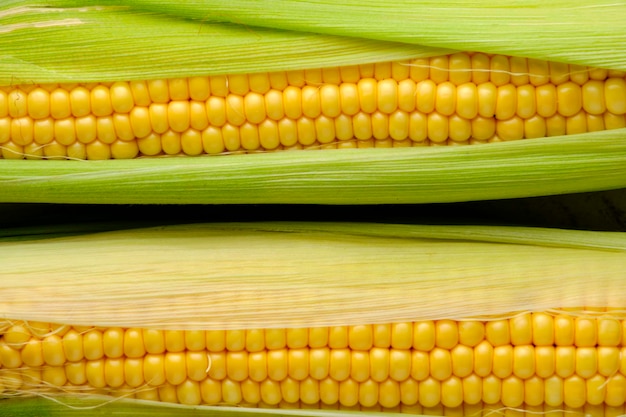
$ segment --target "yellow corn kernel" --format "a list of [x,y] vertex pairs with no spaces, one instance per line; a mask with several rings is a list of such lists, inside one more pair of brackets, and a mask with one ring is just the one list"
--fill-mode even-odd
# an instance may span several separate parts
[[557,86],[557,111],[563,116],[568,117],[576,114],[582,109],[582,91],[579,85],[572,82],[565,82]]
[[626,114],[626,80],[623,78],[609,78],[605,84],[605,93],[606,107],[612,114],[621,115]]
[[449,81],[458,86],[459,85],[470,82],[472,78],[471,63],[470,56],[466,53],[458,53],[452,54],[449,58]]
[[470,121],[461,117],[457,115],[452,115],[448,118],[449,124],[449,130],[448,128],[449,139],[457,143],[465,143],[471,138],[471,133],[472,125]]
[[455,113],[456,109],[456,105],[457,97],[456,87],[453,83],[449,82],[443,82],[437,86],[435,101],[435,110],[439,113],[445,116],[449,116]]
[[497,88],[496,102],[495,115],[497,120],[506,120],[511,118],[517,112],[517,92],[515,87],[511,84],[504,84]]
[[107,386],[114,388],[118,388],[124,384],[124,361],[119,359],[115,359],[107,358],[104,362],[104,378]]
[[511,74],[511,83],[517,86],[521,86],[529,84],[530,81],[529,76],[529,70],[528,63],[527,59],[518,57],[510,57],[509,59]]
[[7,97],[8,107],[8,112],[10,117],[17,118],[24,117],[28,115],[28,95],[23,91],[18,89],[14,89],[9,92]]
[[104,359],[97,359],[99,360],[87,361],[85,368],[85,373],[86,379],[91,387],[98,388],[105,388],[107,381],[105,380],[104,369]]
[[[188,86],[189,97],[193,100],[200,101],[204,101],[208,99],[211,94],[210,85],[210,81],[208,77],[192,77],[187,80]],[[133,91],[133,95],[137,101],[137,99]],[[131,88],[132,90],[132,83]]]
[[104,353],[107,357],[112,358],[117,358],[121,357],[124,353],[124,330],[120,328],[108,328],[103,333],[103,341]]
[[604,83],[596,80],[591,80],[582,85],[582,104],[583,108],[587,113],[595,115],[603,114],[606,110],[605,93],[605,88]]
[[438,57],[433,57],[429,59],[430,76],[428,77],[437,83],[440,83],[448,81],[449,75],[449,56],[440,56]]
[[20,146],[28,145],[33,141],[34,137],[34,124],[32,119],[28,117],[23,117],[19,118],[12,119],[10,127],[10,137],[13,143]]
[[586,115],[579,111],[576,115],[566,118],[566,134],[570,135],[573,134],[578,134],[588,132],[587,119]]
[[609,378],[606,386],[606,390],[605,403],[609,406],[613,406],[615,407],[623,405],[625,400],[624,395],[626,388],[626,378],[621,374],[617,374],[610,378]]
[[435,143],[442,143],[447,142],[449,125],[448,118],[436,112],[433,112],[427,115],[427,123],[428,139]]
[[524,138],[524,121],[520,118],[515,116],[507,120],[498,120],[496,123],[496,133],[498,137],[502,140],[518,140]]
[[450,351],[451,355],[452,371],[455,376],[462,378],[464,378],[472,374],[474,367],[474,352],[472,348],[463,344],[459,344]]
[[545,136],[547,132],[546,121],[543,117],[536,115],[528,119],[524,120],[524,138],[541,138]]
[[555,350],[555,370],[557,375],[562,378],[566,378],[574,374],[576,367],[576,349],[572,346],[557,346]]
[[[186,155],[194,156],[199,155],[203,152],[203,147],[201,133],[194,129],[189,129],[181,134],[181,148],[182,152]],[[124,151],[131,152],[135,151],[128,148]],[[126,141],[125,144],[129,144]]]
[[490,66],[490,59],[487,55],[480,53],[476,53],[471,56],[472,82],[478,85],[490,81],[490,74],[489,70]]
[[[50,118],[39,120],[35,121],[33,127],[33,136],[34,142],[40,145],[48,144],[53,141],[54,137],[54,120]],[[81,137],[81,126],[80,122],[78,126],[77,133],[79,140]],[[0,131],[2,133],[2,119],[0,119]],[[82,137],[86,137],[86,133],[82,133]],[[93,136],[92,141],[95,136],[95,130],[94,130]],[[2,142],[1,138],[2,134],[0,132],[0,138],[0,142]],[[94,117],[94,123],[93,128],[95,129],[95,119]]]
[[169,93],[169,88],[167,80],[149,80],[148,83],[148,91],[150,96],[150,100],[155,103],[166,103],[170,100]]
[[[166,379],[169,383],[173,385],[177,385],[183,382],[187,378],[186,371],[186,355],[181,352],[166,352],[164,358],[164,363],[165,375]],[[228,363],[228,357],[227,359],[227,365]]]
[[419,394],[419,403],[424,407],[433,407],[441,403],[441,382],[433,378],[428,378],[425,380],[420,382],[418,390]]
[[50,113],[50,97],[48,92],[42,88],[36,88],[28,93],[27,103],[28,111],[28,116],[34,119],[42,119],[48,117]]
[[595,346],[597,342],[597,319],[580,317],[575,319],[574,324],[574,344],[579,347]]
[[42,348],[40,339],[34,338],[26,343],[21,351],[21,358],[23,363],[28,366],[33,367],[38,367],[43,365],[44,361]]
[[558,85],[569,81],[569,76],[570,72],[569,65],[567,64],[556,62],[549,62],[550,76],[550,80],[553,84]]
[[616,129],[626,127],[626,115],[616,115],[612,113],[608,112],[604,114],[604,118],[605,128],[608,130],[612,129]]
[[113,109],[111,100],[110,89],[102,85],[100,85],[91,90],[90,99],[91,110],[95,116],[99,117],[102,116],[108,116],[113,113]]
[[[188,81],[184,78],[177,78],[173,79],[169,79],[167,83],[168,85],[168,93],[171,100],[188,100],[189,96]],[[111,88],[113,91],[113,86]]]
[[140,386],[144,384],[143,369],[143,359],[129,359],[124,360],[124,368],[123,370],[125,383],[134,388]]
[[510,83],[510,75],[511,71],[508,57],[500,55],[497,55],[491,58],[491,76],[490,80],[493,84],[497,86],[501,86]]
[[357,83],[357,87],[361,111],[368,113],[373,113],[377,108],[378,103],[377,92],[378,88],[378,84],[375,79],[370,78],[366,78],[361,80]]
[[456,89],[456,111],[460,117],[467,119],[472,119],[476,117],[478,113],[478,93],[476,85],[469,82],[458,85]]
[[532,377],[535,373],[536,368],[535,363],[536,356],[534,347],[529,345],[524,345],[522,346],[515,346],[513,350],[513,374],[519,378],[524,379]]
[[488,118],[493,118],[496,113],[497,97],[498,88],[491,82],[488,82],[477,85],[478,110],[478,114],[483,117]]
[[[128,113],[133,108],[135,104],[133,98],[132,92],[129,84],[125,82],[115,82],[110,88],[111,103],[114,111],[118,113]],[[186,80],[183,81],[186,83]]]
[[567,124],[566,123],[567,119],[559,114],[555,114],[554,116],[544,119],[546,120],[546,131],[548,136],[554,136],[565,135],[566,133]]

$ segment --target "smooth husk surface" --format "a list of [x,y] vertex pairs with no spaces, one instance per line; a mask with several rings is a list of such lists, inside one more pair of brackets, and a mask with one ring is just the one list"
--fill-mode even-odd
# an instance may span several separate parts
[[383,204],[448,202],[525,197],[622,188],[626,187],[626,128],[587,134],[470,146],[415,148],[297,151],[257,154],[193,157],[150,158],[129,160],[89,161],[0,161],[0,202],[14,202],[172,204],[267,204],[271,203],[318,204]]
[[183,329],[226,329],[341,325],[444,318],[463,319],[566,307],[595,306],[623,307],[626,303],[626,238],[623,234],[532,229],[360,224],[314,223],[228,223],[158,227],[43,240],[0,243],[0,251],[4,257],[0,283],[0,315],[7,318],[89,325]]

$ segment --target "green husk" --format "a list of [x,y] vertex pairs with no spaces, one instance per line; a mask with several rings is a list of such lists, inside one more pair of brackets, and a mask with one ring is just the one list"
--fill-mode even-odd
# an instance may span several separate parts
[[481,0],[468,4],[465,0],[429,1],[406,0],[381,3],[376,0],[311,1],[275,0],[194,1],[142,0],[131,2],[120,0],[102,0],[96,3],[74,0],[50,1],[10,0],[0,7],[0,85],[24,83],[109,81],[321,67],[439,55],[458,50],[470,50],[521,56],[626,70],[625,9],[623,2],[589,1],[583,0],[546,2],[538,0],[517,0],[504,4],[488,0]]
[[364,412],[300,409],[260,409],[237,407],[189,406],[166,403],[157,403],[139,400],[117,399],[112,402],[110,398],[78,397],[65,397],[55,397],[55,402],[47,398],[17,398],[9,400],[0,400],[0,405],[2,411],[13,417],[91,417],[95,415],[123,417],[163,417],[167,416],[186,417],[331,417],[390,417],[396,414],[376,412]]
[[596,306],[623,308],[626,303],[626,282],[622,276],[626,265],[626,237],[623,233],[568,231],[527,228],[397,225],[354,223],[219,223],[155,227],[39,240],[0,242],[0,251],[4,256],[0,293],[0,317],[83,325],[185,329],[230,329],[343,325],[436,319],[461,319],[508,315],[525,311],[543,311],[561,307]]
[[384,204],[449,202],[536,196],[626,188],[626,128],[578,135],[491,144],[480,146],[280,152],[262,154],[191,157],[150,158],[130,160],[88,161],[21,161],[3,160],[0,164],[0,202],[14,202],[92,203],[113,204],[235,204],[291,203],[296,204]]
[[[561,61],[626,70],[626,5],[625,1],[587,0],[511,0],[505,1],[483,0],[397,0],[391,1],[369,0],[225,0],[220,1],[196,0],[183,2],[172,0],[139,0],[133,3],[145,9],[203,21],[225,21],[239,24],[283,29],[416,44],[442,48],[479,51]],[[114,0],[107,4],[125,3]]]
[[220,23],[184,19],[164,14],[135,10],[125,2],[109,5],[105,3],[49,1],[37,2],[17,0],[0,7],[0,85],[43,83],[105,81],[182,77],[187,76],[309,68],[390,60],[405,59],[415,56],[429,56],[447,53],[446,49],[303,32],[284,31],[230,23]]

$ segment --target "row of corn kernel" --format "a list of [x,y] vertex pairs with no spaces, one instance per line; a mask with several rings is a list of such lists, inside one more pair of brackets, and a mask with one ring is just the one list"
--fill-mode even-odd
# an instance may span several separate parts
[[595,347],[511,345],[495,346],[484,340],[474,347],[459,344],[450,350],[437,347],[429,351],[375,347],[368,350],[330,349],[326,347],[265,350],[253,352],[243,351],[210,352],[205,350],[158,353],[146,353],[142,346],[127,347],[125,356],[121,348],[113,352],[104,352],[91,345],[92,340],[85,340],[85,350],[76,335],[68,332],[70,336],[63,345],[59,340],[30,341],[20,350],[12,348],[4,342],[0,343],[0,363],[3,369],[36,368],[43,366],[73,366],[77,371],[113,363],[121,369],[145,375],[146,382],[152,380],[151,371],[163,375],[156,380],[167,378],[171,383],[193,371],[198,378],[210,377],[219,380],[226,378],[241,380],[250,377],[258,382],[268,377],[277,381],[290,377],[300,380],[310,375],[318,380],[329,376],[340,382],[350,377],[360,382],[369,378],[379,381],[389,378],[400,381],[410,377],[420,381],[431,377],[442,382],[452,376],[463,378],[473,374],[482,377],[492,374],[500,379],[515,376],[524,380],[535,376],[546,378],[554,375],[565,378],[575,375],[587,379],[596,376],[610,378],[619,371],[626,371],[626,349],[612,346]]
[[[181,402],[185,404],[237,404],[246,403],[255,404],[261,402],[275,406],[281,401],[292,403],[299,401],[309,404],[319,403],[369,407],[373,406],[394,407],[401,404],[406,405],[457,407],[466,403],[474,404],[482,402],[489,404],[501,403],[506,407],[540,406],[545,405],[553,407],[565,406],[576,408],[589,404],[619,407],[624,405],[624,383],[626,379],[620,374],[619,378],[611,379],[600,389],[593,384],[588,392],[585,381],[576,377],[565,379],[552,378],[548,380],[527,382],[513,377],[501,380],[492,377],[484,378],[480,387],[464,387],[464,381],[454,377],[441,383],[432,379],[420,382],[409,380],[400,382],[389,380],[379,383],[372,380],[357,382],[352,379],[338,382],[330,378],[318,381],[311,378],[301,381],[290,379],[279,382],[268,380],[259,383],[251,380],[239,382],[227,379],[222,381],[205,380],[200,382],[187,380],[178,385],[167,385],[156,388],[152,393],[158,392],[160,401]],[[467,402],[466,397],[472,398]]]
[[431,80],[416,82],[410,79],[399,82],[393,79],[362,79],[358,83],[326,84],[321,86],[287,87],[282,91],[271,90],[264,94],[250,92],[243,95],[229,94],[225,97],[211,96],[204,100],[176,100],[138,105],[133,99],[131,92],[116,94],[117,83],[110,88],[100,85],[89,91],[83,87],[76,87],[80,94],[59,89],[49,93],[42,88],[36,88],[27,94],[17,88],[7,93],[0,91],[0,118],[17,119],[24,123],[47,119],[60,120],[75,116],[81,124],[88,122],[84,118],[128,114],[139,123],[143,119],[151,119],[153,129],[160,134],[158,123],[168,125],[178,132],[195,123],[220,126],[227,122],[238,126],[246,122],[259,123],[267,118],[278,121],[285,117],[295,119],[303,116],[315,118],[321,115],[333,118],[341,114],[354,115],[359,112],[372,113],[378,111],[389,115],[398,109],[409,113],[416,110],[423,113],[437,112],[447,116],[455,114],[467,119],[479,116],[504,120],[516,114],[523,119],[537,114],[546,118],[558,113],[566,117],[571,116],[582,110],[590,114],[599,115],[607,111],[619,115],[626,114],[626,80],[622,78],[609,78],[603,81],[589,80],[581,86],[570,81],[558,85],[546,84],[536,87],[530,84],[519,86],[510,83],[498,86],[491,82],[476,84],[472,82],[457,85],[447,81],[438,84]]
[[125,381],[139,382],[112,363],[108,368],[104,365],[88,370],[82,374],[74,370],[68,371],[66,376],[61,368],[37,370],[4,371],[0,376],[0,394],[10,394],[30,395],[43,391],[54,393],[63,390],[102,391],[115,395],[134,391],[137,398],[170,402],[178,402],[189,405],[204,404],[213,405],[226,404],[235,405],[264,403],[268,405],[276,405],[282,401],[293,403],[300,401],[309,404],[319,403],[369,407],[379,405],[385,407],[395,407],[401,404],[408,405],[457,407],[466,404],[486,403],[491,404],[502,403],[505,407],[540,406],[553,406],[582,407],[588,404],[618,407],[625,404],[626,378],[620,373],[610,378],[594,378],[585,380],[577,376],[562,378],[555,376],[543,379],[538,377],[523,380],[514,376],[503,379],[490,375],[484,378],[473,375],[466,378],[451,377],[443,382],[432,378],[421,381],[410,379],[399,381],[388,379],[380,382],[370,379],[359,381],[352,378],[340,381],[329,377],[319,380],[309,377],[299,380],[289,377],[281,381],[267,379],[256,381],[252,379],[236,380],[226,378],[222,380],[182,378],[178,383],[165,382],[150,386],[136,384],[130,385]]
[[474,347],[484,340],[494,346],[515,345],[595,347],[593,346],[626,346],[626,320],[609,316],[577,316],[566,312],[546,313],[537,312],[518,315],[509,319],[456,321],[448,320],[407,322],[383,324],[306,328],[232,330],[209,331],[197,330],[178,331],[172,330],[76,327],[21,321],[7,321],[0,329],[0,340],[13,349],[21,350],[30,342],[50,339],[49,344],[81,340],[87,337],[92,338],[102,351],[111,351],[121,356],[125,349],[138,344],[146,353],[161,353],[166,351],[201,350],[216,352],[225,350],[236,351],[247,350],[253,352],[268,349],[298,348],[311,347],[349,348],[357,350],[367,350],[373,347],[404,349],[431,350],[436,347],[450,349],[459,344]]
[[[220,154],[224,153],[292,149],[428,146],[484,143],[496,141],[555,136],[626,127],[626,116],[607,113],[602,117],[581,113],[567,118],[557,115],[547,119],[537,116],[524,120],[516,116],[508,120],[499,121],[478,117],[470,122],[457,116],[446,117],[434,112],[427,116],[416,113],[409,115],[399,111],[389,117],[378,112],[372,115],[361,113],[352,118],[343,115],[333,120],[321,116],[316,120],[302,118],[296,121],[286,119],[278,123],[268,119],[259,125],[245,123],[241,128],[226,124],[220,128],[208,127],[202,131],[191,129],[181,133],[170,130],[162,134],[151,133],[139,139],[124,140],[118,139],[115,124],[105,123],[112,132],[100,134],[104,139],[97,139],[98,134],[97,123],[88,135],[80,136],[73,130],[65,130],[65,134],[56,141],[50,135],[26,130],[16,123],[16,140],[7,139],[11,134],[2,134],[2,120],[0,120],[0,157],[18,159],[26,158],[125,159],[139,156]],[[131,132],[131,126],[121,126],[120,132]]]
[[[199,103],[193,113],[190,108],[169,112],[165,109],[154,116],[151,109],[136,107],[130,114],[99,117],[89,116],[78,118],[32,120],[28,117],[15,119],[5,118],[0,119],[0,143],[12,141],[17,145],[27,145],[33,142],[43,145],[55,140],[65,146],[76,142],[88,143],[97,139],[105,143],[112,143],[118,139],[128,141],[146,137],[153,133],[162,134],[166,132],[184,133],[190,129],[200,131],[209,127],[218,128],[241,129],[244,125],[259,130],[261,136],[277,138],[286,146],[294,145],[296,141],[311,142],[310,136],[317,137],[321,143],[354,138],[365,140],[370,138],[403,140],[409,138],[415,141],[429,139],[440,142],[449,137],[456,141],[465,141],[471,138],[487,140],[505,125],[513,123],[534,126],[517,137],[531,138],[601,130],[623,127],[626,115],[604,111],[600,114],[593,114],[582,110],[566,115],[550,111],[550,115],[530,114],[523,117],[515,113],[515,106],[502,118],[478,115],[468,119],[458,114],[450,114],[434,110],[429,112],[396,110],[388,114],[378,111],[371,113],[340,114],[334,117],[319,115],[315,117],[299,116],[294,118],[284,117],[276,120],[263,116],[258,121],[252,122],[241,116],[237,110],[232,112],[233,117],[220,116],[218,120],[209,120],[204,110],[204,104]],[[169,105],[175,108],[180,102]]]
[[[570,80],[580,85],[590,80],[604,80],[609,77],[624,77],[624,72],[516,57],[461,52],[453,54],[407,61],[385,62],[364,65],[279,72],[244,74],[223,76],[181,78],[165,80],[137,81],[116,83],[58,84],[47,84],[39,86],[27,83],[19,85],[20,90],[28,94],[39,87],[45,91],[50,92],[60,89],[70,91],[78,88],[75,99],[84,100],[84,89],[89,91],[100,85],[112,88],[113,100],[117,102],[117,96],[130,94],[137,105],[147,105],[153,102],[167,102],[171,100],[205,100],[211,95],[224,97],[229,93],[243,95],[250,91],[263,94],[271,89],[282,90],[289,86],[297,86],[348,83],[355,83],[364,78],[373,78],[377,80],[394,79],[399,82],[406,79],[411,79],[416,82],[431,79],[437,83],[450,81],[457,85],[472,81],[477,84],[490,81],[498,86],[510,83],[519,86],[529,84],[537,86],[549,83],[557,85]],[[8,86],[1,89],[6,92],[11,91],[12,87]]]
[[268,349],[298,348],[311,347],[349,348],[357,350],[367,350],[373,347],[404,349],[431,350],[436,347],[450,349],[459,344],[474,347],[484,340],[494,346],[515,345],[595,347],[593,346],[626,346],[626,320],[608,315],[594,316],[587,314],[579,316],[562,310],[554,313],[525,313],[507,319],[454,321],[448,320],[406,322],[383,324],[306,328],[231,330],[208,331],[198,330],[177,331],[169,330],[77,327],[56,325],[48,323],[17,321],[6,321],[0,328],[0,340],[13,349],[21,350],[30,342],[50,339],[49,344],[80,340],[87,337],[92,338],[103,352],[110,350],[120,356],[124,353],[124,349],[138,344],[144,352],[161,353],[166,351],[201,350],[216,352],[225,350],[236,351],[248,350],[252,352]]
[[[39,145],[34,143],[24,146],[16,145],[11,142],[0,144],[0,158],[9,159],[71,159],[80,160],[127,159],[143,156],[180,156],[197,155],[193,149],[197,149],[194,145],[183,147],[180,141],[180,136],[173,135],[174,141],[169,138],[161,143],[161,135],[154,134],[137,142],[117,141],[112,144],[103,143],[97,140],[86,145],[80,142],[76,142],[68,146],[53,141],[45,145]],[[322,144],[318,142],[305,146],[298,144],[288,147],[281,145],[274,151],[336,149],[410,147],[439,146],[451,146],[488,143],[501,141],[497,136],[487,141],[472,140],[465,142],[457,142],[450,140],[441,143],[431,142],[427,140],[420,142],[414,142],[409,139],[402,141],[398,141],[390,139],[380,140],[375,139],[338,141],[327,144]],[[251,152],[240,147],[237,151],[227,151],[224,147],[223,154],[236,153],[263,152],[262,148]],[[215,154],[214,144],[204,149],[206,154]]]
[[[79,386],[65,385],[62,391],[81,393],[119,396],[154,401],[161,401],[186,404],[231,405],[266,408],[289,408],[336,409],[348,411],[375,411],[398,412],[410,414],[458,416],[475,415],[491,416],[495,414],[518,417],[547,412],[552,416],[573,416],[578,415],[587,417],[616,416],[624,415],[624,406],[618,395],[613,398],[608,397],[608,402],[589,401],[582,405],[576,396],[558,392],[551,398],[553,406],[546,403],[531,405],[527,403],[514,406],[507,405],[515,396],[503,397],[504,392],[491,391],[488,402],[477,401],[475,396],[457,405],[452,395],[445,401],[429,406],[421,404],[416,381],[397,384],[387,381],[376,388],[370,383],[363,384],[363,396],[361,396],[361,384],[350,382],[339,384],[331,380],[320,381],[315,391],[315,383],[310,381],[300,384],[294,381],[286,382],[284,391],[274,383],[268,382],[259,384],[248,380],[241,383],[230,381],[219,382],[207,380],[199,382],[187,380],[176,386],[167,383],[157,387],[134,387],[123,385],[115,389],[87,388]],[[41,385],[41,374],[22,372],[0,379],[0,395],[25,395],[19,389],[27,389],[34,393],[54,395],[55,391],[47,385]],[[373,394],[378,388],[378,400],[374,405],[370,405],[375,399]],[[532,394],[529,398],[532,403]]]

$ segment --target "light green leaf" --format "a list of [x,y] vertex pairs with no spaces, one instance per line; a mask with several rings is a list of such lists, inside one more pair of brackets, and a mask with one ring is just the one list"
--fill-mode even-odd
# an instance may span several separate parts
[[364,204],[452,202],[537,196],[614,189],[626,187],[626,128],[578,135],[471,146],[415,148],[333,150],[282,152],[255,154],[192,157],[168,157],[127,160],[85,161],[44,161],[2,160],[0,164],[0,202],[97,203],[112,204],[268,204],[272,203],[313,204]]
[[310,68],[402,59],[418,56],[429,56],[447,53],[445,49],[319,34],[268,29],[235,23],[217,23],[139,11],[123,5],[98,6],[88,2],[64,2],[41,2],[17,1],[0,7],[0,85],[9,85],[54,82],[80,82],[165,78],[202,75]]
[[134,4],[152,10],[204,21],[227,21],[240,24],[409,43],[461,50],[479,51],[561,61],[626,70],[626,2],[599,0],[509,0],[505,1],[483,0],[396,0],[390,1],[370,0],[195,0],[182,2],[173,0],[137,0]]

